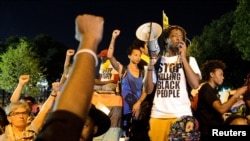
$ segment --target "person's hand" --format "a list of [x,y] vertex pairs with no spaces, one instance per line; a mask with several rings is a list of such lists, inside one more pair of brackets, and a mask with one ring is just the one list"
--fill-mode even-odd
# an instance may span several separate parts
[[246,93],[248,89],[248,87],[247,86],[243,86],[239,88],[236,90],[236,92],[237,94],[242,95],[246,94]]
[[30,75],[21,75],[19,78],[19,84],[24,85],[27,83],[28,83],[28,82],[30,79]]
[[60,89],[60,82],[54,82],[53,81],[52,86],[53,91],[54,91],[58,92]]
[[140,113],[140,108],[141,102],[137,101],[133,106],[132,112],[134,113],[132,115],[137,119]]
[[[150,58],[148,66],[149,66],[149,68],[150,70],[152,66],[153,67],[156,63],[158,60],[159,58],[160,60],[160,56],[155,56],[157,55],[153,56]],[[150,66],[151,66],[151,67],[150,68]]]
[[181,59],[185,59],[186,57],[186,48],[187,50],[186,43],[184,41],[180,41],[178,45],[179,51],[179,52]]
[[75,50],[73,49],[68,49],[66,53],[66,56],[73,56],[75,52]]
[[103,17],[91,15],[89,14],[85,14],[77,16],[76,21],[75,19],[76,29],[75,27],[76,32],[75,37],[78,41],[82,41],[84,37],[85,38],[87,39],[83,41],[94,41],[94,43],[99,44],[99,43],[102,39],[103,29],[104,20]]
[[115,29],[112,34],[112,38],[114,38],[114,39],[118,36],[120,35],[120,30],[116,29]]

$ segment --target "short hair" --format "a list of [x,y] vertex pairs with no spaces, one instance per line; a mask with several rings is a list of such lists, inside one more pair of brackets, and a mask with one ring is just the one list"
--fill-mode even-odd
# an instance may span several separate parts
[[29,106],[26,102],[22,101],[19,101],[11,103],[7,106],[5,112],[6,110],[6,115],[9,115],[14,111],[19,108],[24,108],[30,115],[31,111],[31,110]]
[[140,47],[138,46],[131,45],[127,50],[127,54],[130,55],[131,55],[133,50],[139,50],[141,53]]
[[215,71],[215,69],[220,69],[225,70],[226,68],[226,66],[224,62],[220,60],[209,60],[207,61],[201,65],[201,68],[202,78],[204,81],[208,81],[210,78],[210,73]]

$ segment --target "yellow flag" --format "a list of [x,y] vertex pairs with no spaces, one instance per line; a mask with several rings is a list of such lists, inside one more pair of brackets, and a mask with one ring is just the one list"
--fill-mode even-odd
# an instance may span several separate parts
[[163,16],[163,29],[164,29],[168,28],[169,24],[169,22],[168,18],[165,13],[163,9],[163,14],[162,12]]

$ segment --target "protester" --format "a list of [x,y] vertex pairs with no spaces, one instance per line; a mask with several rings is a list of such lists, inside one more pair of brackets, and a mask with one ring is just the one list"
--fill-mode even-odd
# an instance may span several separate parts
[[28,119],[27,122],[29,123],[34,119],[36,115],[32,112],[33,106],[35,102],[35,98],[34,98],[31,96],[26,96],[22,98],[21,97],[22,91],[27,84],[30,80],[30,75],[24,74],[26,75],[22,75],[19,77],[19,81],[18,84],[10,98],[11,103],[18,102],[16,101],[22,100],[27,103],[29,107],[31,110],[31,114],[30,114]]
[[[72,72],[69,76],[67,82],[64,86],[61,92],[61,95],[55,105],[55,110],[50,116],[45,124],[43,130],[37,135],[36,141],[75,141],[79,141],[84,124],[87,120],[88,114],[89,113],[94,84],[95,74],[95,64],[98,64],[98,60],[96,55],[96,51],[99,44],[102,38],[103,30],[104,19],[102,17],[86,14],[77,16],[75,23],[76,23],[76,40],[80,41],[77,53],[76,51],[74,62],[72,68]],[[88,69],[85,67],[88,66]]]
[[[95,103],[99,105],[105,103],[104,107],[108,108],[109,111],[113,111],[108,114],[112,122],[110,129],[104,134],[93,139],[94,141],[107,140],[119,140],[121,132],[121,128],[122,123],[121,118],[122,120],[122,110],[123,102],[118,102],[123,99],[122,98],[119,92],[118,88],[119,74],[116,69],[112,66],[111,62],[107,55],[108,53],[108,49],[103,49],[97,56],[102,60],[99,70],[99,79],[95,79],[95,89],[97,93],[98,94],[102,94],[107,96],[99,96],[103,98],[103,99],[102,99],[98,99],[98,103]],[[116,34],[112,33],[112,38],[111,38],[109,46],[114,46],[115,44]],[[110,95],[108,96],[105,94],[113,94],[115,93],[117,95],[112,98]],[[114,97],[120,97],[114,101],[116,101],[117,102],[112,102]],[[101,91],[97,89],[99,85],[99,88],[101,85]],[[106,98],[107,100],[111,102],[104,102]],[[95,98],[95,94],[94,97],[92,98]]]
[[85,123],[81,134],[80,141],[92,141],[94,137],[100,136],[101,135],[105,133],[110,127],[111,122],[109,117],[104,113],[100,110],[98,109],[92,104],[87,118]]
[[219,86],[221,86],[224,80],[224,71],[226,67],[225,63],[223,61],[219,60],[210,60],[201,65],[201,69],[203,81],[206,82],[200,89],[198,95],[198,103],[196,113],[195,115],[199,121],[201,134],[201,141],[206,140],[211,136],[209,130],[212,126],[223,125],[224,121],[223,117],[222,115],[230,110],[233,104],[237,102],[238,98],[242,95],[247,91],[247,86],[239,87],[230,99],[222,104],[219,98]]
[[118,79],[119,81],[119,76],[118,72],[114,69],[110,61],[107,57],[108,49],[103,49],[98,55],[98,56],[101,60],[101,64],[99,70],[99,78],[97,79],[95,79],[95,86],[97,87],[99,86],[101,90],[111,91],[115,91],[117,85]]
[[[33,120],[29,119],[31,113],[31,109],[27,102],[20,100],[22,101],[14,101],[9,104],[6,109],[7,118],[9,123],[5,128],[5,132],[0,137],[0,141],[24,140],[28,140],[32,141],[35,139],[36,135],[40,130],[42,127],[47,115],[52,108],[54,102],[57,95],[57,92],[53,91],[48,98],[40,111],[37,116],[35,116]],[[18,93],[16,93],[16,95],[21,95]],[[19,92],[23,91],[21,90],[21,88]]]
[[150,59],[149,56],[148,46],[147,43],[136,38],[133,42],[132,45],[132,46],[136,46],[139,47],[142,53],[141,56],[141,60],[139,64],[138,65],[144,68],[144,66],[147,66],[149,62]]
[[163,45],[161,52],[161,56],[156,56],[157,54],[153,56],[149,53],[151,56],[150,62],[148,66],[145,82],[146,93],[150,94],[153,93],[154,97],[153,104],[151,112],[149,136],[151,141],[159,141],[168,140],[171,126],[179,118],[183,116],[192,116],[189,97],[187,89],[187,85],[189,84],[191,88],[198,88],[200,83],[201,75],[200,70],[195,58],[191,56],[187,57],[187,52],[186,54],[187,47],[185,42],[186,40],[186,31],[182,27],[174,25],[170,25],[167,29],[163,30],[161,37],[157,40]]
[[[127,51],[128,52],[129,64],[126,66],[117,61],[115,57],[113,55],[115,47],[112,43],[109,47],[108,53],[108,57],[110,60],[112,65],[119,73],[121,81],[121,94],[123,98],[123,129],[125,132],[125,136],[129,136],[129,130],[131,123],[131,121],[132,117],[137,118],[138,118],[140,111],[140,106],[142,102],[146,97],[147,96],[144,90],[143,85],[144,72],[144,68],[139,68],[139,64],[141,60],[141,52],[140,47],[132,46],[129,47]],[[117,29],[113,31],[112,38],[113,43],[119,34],[120,34],[120,30]]]
[[[30,78],[30,75],[21,75],[19,78],[19,82],[12,95],[11,94],[10,102],[14,102],[19,101],[21,97],[22,91],[25,85],[29,82]],[[28,97],[24,99],[28,104],[30,107],[31,109],[32,107],[32,103],[34,102],[34,98],[33,98]]]
[[[147,96],[141,104],[140,111],[140,115],[138,119],[134,119],[133,121],[133,125],[130,130],[130,141],[134,140],[136,141],[141,140],[145,141],[149,141],[148,133],[149,127],[149,122],[153,98],[153,95],[147,95]],[[136,38],[131,45],[135,47],[135,48],[139,47],[142,53],[141,56],[141,60],[139,64],[138,63],[139,68],[143,68],[147,67],[150,59],[149,56],[148,45],[147,43]]]

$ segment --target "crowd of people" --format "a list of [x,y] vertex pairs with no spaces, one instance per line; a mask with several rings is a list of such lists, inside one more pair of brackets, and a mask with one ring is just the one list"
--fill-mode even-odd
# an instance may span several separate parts
[[[9,105],[1,109],[0,132],[0,141],[19,141],[23,140],[46,141],[78,141],[93,141],[108,140],[96,138],[106,133],[113,122],[107,113],[91,102],[94,91],[99,90],[114,91],[122,97],[123,104],[120,121],[122,130],[121,130],[118,138],[132,141],[136,140],[150,141],[183,140],[199,140],[203,141],[209,138],[209,129],[214,126],[245,125],[249,125],[249,118],[247,118],[250,100],[250,82],[243,85],[224,103],[221,102],[219,96],[219,86],[223,83],[226,64],[220,60],[209,60],[199,67],[194,56],[187,56],[187,47],[186,43],[187,37],[185,29],[178,25],[169,25],[169,27],[163,30],[161,35],[158,39],[161,50],[155,54],[150,53],[151,43],[135,39],[127,49],[129,64],[123,64],[115,58],[114,50],[117,49],[115,42],[121,33],[119,29],[113,30],[112,36],[109,47],[103,50],[97,55],[98,44],[102,41],[104,17],[86,14],[76,16],[76,32],[75,37],[79,44],[78,50],[68,49],[66,52],[63,74],[59,82],[52,83],[52,90],[49,96],[39,108],[38,112],[32,112],[32,104],[35,101],[29,97],[22,97],[22,91],[24,87],[30,80],[30,74],[24,74],[19,77],[19,82],[11,97]],[[247,112],[234,114],[225,119],[223,118],[223,114],[227,113],[238,100],[242,96],[247,110]],[[198,93],[198,103],[196,111],[192,111],[189,96],[189,91],[188,87],[195,89],[199,88]],[[141,119],[145,101],[148,103],[146,113]],[[178,134],[172,130],[177,130],[177,126],[179,131],[187,132],[190,134]],[[99,58],[101,59],[100,68],[96,70]],[[95,75],[96,71],[100,72],[97,79]],[[133,131],[134,126],[139,126],[144,128],[135,128]]]

